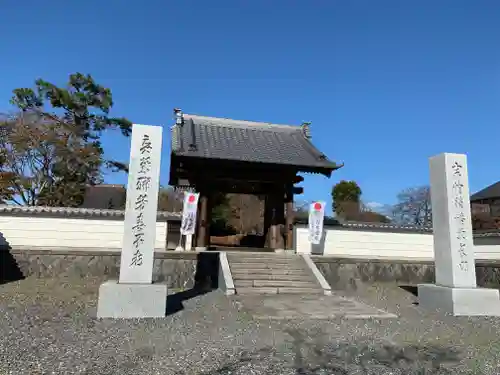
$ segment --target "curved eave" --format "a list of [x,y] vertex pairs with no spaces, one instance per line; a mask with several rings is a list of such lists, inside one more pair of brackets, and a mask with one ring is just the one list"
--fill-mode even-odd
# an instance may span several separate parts
[[333,172],[343,167],[344,167],[344,163],[340,164],[338,164],[333,162],[332,161],[331,166],[324,166],[317,167],[313,166],[309,167],[297,166],[299,173],[304,173],[321,174],[329,178]]

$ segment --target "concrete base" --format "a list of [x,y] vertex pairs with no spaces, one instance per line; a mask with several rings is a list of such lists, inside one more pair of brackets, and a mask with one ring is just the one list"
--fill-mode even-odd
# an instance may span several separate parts
[[97,318],[147,318],[166,317],[167,284],[132,284],[118,283],[115,279],[102,283],[99,289],[99,293],[97,313]]
[[218,286],[226,295],[230,296],[235,294],[235,288],[231,272],[228,261],[226,252],[221,251],[223,252],[219,252],[219,261],[218,282]]
[[419,306],[428,310],[437,310],[457,316],[500,316],[500,297],[499,290],[495,289],[477,288],[455,288],[440,286],[432,284],[420,284],[418,287]]

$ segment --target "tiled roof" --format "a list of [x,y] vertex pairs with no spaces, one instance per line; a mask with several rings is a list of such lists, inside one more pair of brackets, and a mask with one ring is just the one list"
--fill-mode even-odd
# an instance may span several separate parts
[[[100,217],[115,218],[119,219],[124,217],[125,211],[121,210],[99,209],[74,208],[64,207],[25,206],[0,205],[0,215],[42,215],[66,217],[93,217],[97,218]],[[161,220],[180,220],[181,216],[181,213],[162,212],[158,212],[157,218]]]
[[331,172],[341,166],[330,160],[314,146],[308,137],[308,131],[300,126],[269,124],[271,123],[256,122],[183,114],[183,124],[172,126],[172,151],[174,155],[242,161],[289,165],[313,169],[323,169]]
[[470,200],[473,201],[481,200],[485,199],[500,198],[500,181],[499,181],[477,192],[471,196]]

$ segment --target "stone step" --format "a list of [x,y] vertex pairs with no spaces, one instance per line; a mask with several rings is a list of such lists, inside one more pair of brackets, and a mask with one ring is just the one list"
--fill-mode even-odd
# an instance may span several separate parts
[[232,268],[231,271],[233,277],[237,276],[246,275],[263,275],[276,276],[289,275],[306,276],[311,274],[305,270],[299,270],[277,269],[265,269],[267,268],[262,269]]
[[236,294],[239,295],[248,295],[277,294],[278,292],[278,288],[264,287],[257,288],[255,287],[244,287],[240,288],[236,288]]
[[255,287],[276,287],[305,288],[315,288],[319,287],[315,282],[309,281],[282,280],[254,280],[253,282]]
[[291,273],[286,274],[268,273],[257,273],[251,271],[247,272],[232,272],[232,276],[234,280],[278,280],[303,281],[314,280],[311,274],[304,273],[297,274]]
[[236,289],[236,295],[263,295],[286,294],[292,294],[315,295],[323,295],[324,293],[321,288],[301,288],[279,287],[240,287]]
[[304,263],[303,259],[299,258],[289,259],[280,259],[268,258],[270,259],[262,258],[228,258],[229,263],[268,263],[285,264]]
[[241,263],[229,262],[230,267],[234,267],[240,269],[261,269],[265,268],[278,269],[307,269],[307,264],[298,264],[282,263],[284,264],[262,262],[260,263]]
[[236,293],[241,295],[250,294],[256,295],[263,294],[323,294],[323,290],[317,283],[316,279],[301,256],[285,254],[276,255],[272,254],[263,255],[254,253],[238,254],[233,253],[228,255],[228,259],[234,283],[236,289]]
[[299,255],[293,254],[276,254],[272,253],[268,254],[244,253],[227,253],[227,258],[230,259],[257,259],[255,258],[264,259],[279,259],[283,260],[294,259],[299,259],[303,258]]
[[286,287],[293,288],[317,288],[318,286],[315,282],[309,281],[304,281],[282,280],[234,280],[234,284],[236,288],[241,287],[276,287],[278,288],[283,287],[288,288]]
[[274,251],[226,251],[227,255],[230,256],[252,256],[273,257],[283,257],[296,256],[300,256],[300,254],[292,253],[278,253]]
[[254,285],[253,280],[237,280],[233,278],[233,282],[235,287],[238,288],[253,287]]
[[236,270],[246,269],[251,270],[257,269],[288,270],[304,270],[306,266],[305,264],[284,264],[264,263],[266,262],[258,263],[239,263],[229,262],[230,268],[231,270],[235,269]]
[[301,257],[301,255],[297,254],[291,254],[269,253],[257,253],[246,252],[242,253],[227,253],[228,257],[251,257],[272,258],[279,258],[288,259],[292,258]]
[[282,260],[270,259],[263,259],[259,258],[253,259],[249,258],[247,259],[228,259],[228,262],[234,264],[262,263],[277,264],[302,264],[306,263],[303,260],[299,259]]
[[319,287],[314,288],[300,287],[279,287],[278,290],[278,294],[302,294],[306,295],[311,294],[320,295],[324,294],[323,290]]

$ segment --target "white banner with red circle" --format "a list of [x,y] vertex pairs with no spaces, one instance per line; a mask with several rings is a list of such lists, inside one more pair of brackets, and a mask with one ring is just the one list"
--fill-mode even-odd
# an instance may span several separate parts
[[197,209],[199,197],[199,193],[185,192],[184,197],[182,217],[181,227],[180,231],[182,235],[194,235],[196,226],[196,221]]
[[309,227],[309,241],[313,244],[320,244],[322,238],[323,232],[323,227],[325,208],[325,202],[317,201],[310,204],[309,217],[308,221]]

